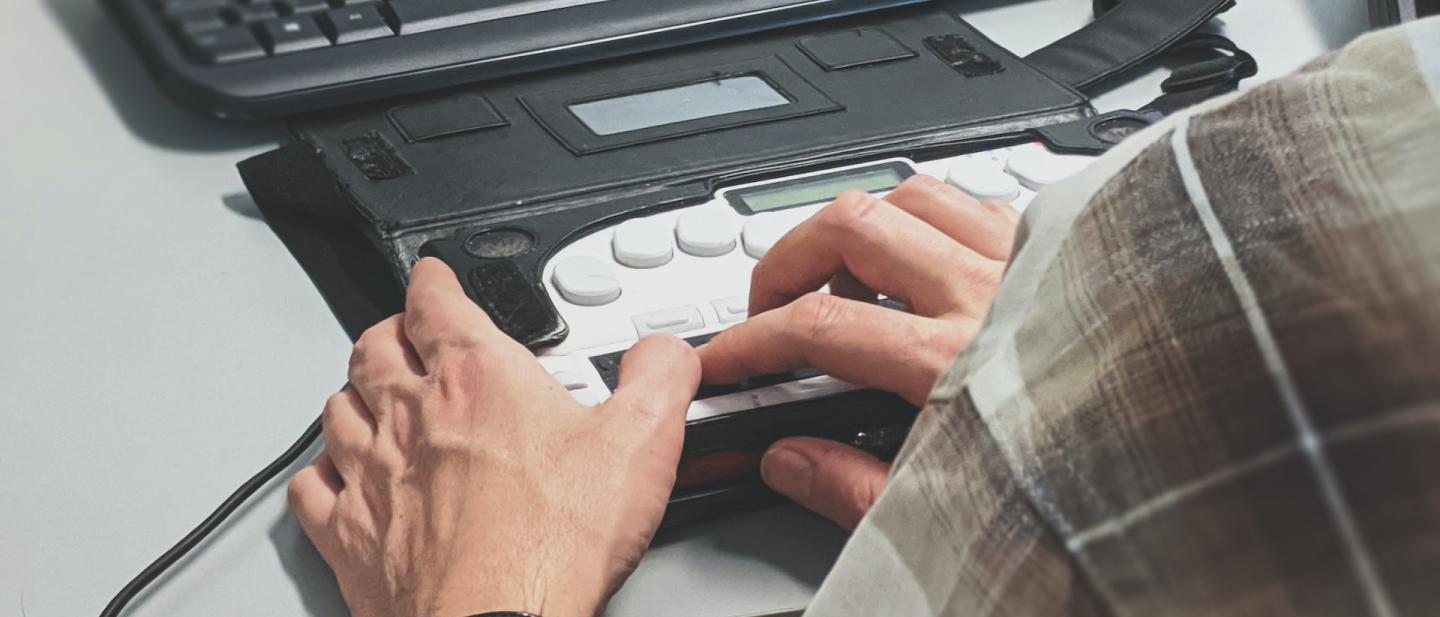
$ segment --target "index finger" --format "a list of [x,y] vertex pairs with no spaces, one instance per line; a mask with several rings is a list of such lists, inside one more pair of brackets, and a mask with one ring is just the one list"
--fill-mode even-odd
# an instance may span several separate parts
[[947,183],[926,175],[916,175],[906,181],[885,197],[886,201],[919,218],[964,245],[992,260],[1005,261],[1010,257],[1015,233],[1020,219],[1019,212],[1004,202],[981,202]]
[[889,391],[918,406],[924,402],[936,380],[969,338],[967,330],[951,323],[816,292],[783,307],[759,315],[726,330],[698,349],[705,383],[735,383],[754,376],[779,373],[809,367],[855,385]]
[[497,344],[516,344],[497,329],[487,314],[466,295],[453,271],[439,259],[427,257],[421,259],[412,269],[410,283],[406,296],[406,310],[403,322],[406,337],[423,363],[429,364],[447,348]]
[[988,307],[991,291],[998,282],[1002,266],[970,249],[919,218],[890,203],[860,191],[849,191],[779,240],[755,267],[751,281],[750,310],[752,317],[820,288],[840,271],[848,271],[862,284],[887,296],[904,299],[918,314],[930,317],[958,313],[982,315]]

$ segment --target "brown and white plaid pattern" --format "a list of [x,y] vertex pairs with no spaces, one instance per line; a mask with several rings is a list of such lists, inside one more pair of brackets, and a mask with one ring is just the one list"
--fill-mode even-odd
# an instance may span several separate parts
[[1440,615],[1440,22],[1432,20],[1372,35],[1288,78],[1180,115],[1123,144],[1085,174],[1042,194],[1027,214],[1018,251],[986,328],[938,385],[892,473],[891,486],[862,524],[807,613],[812,616],[1159,615]]

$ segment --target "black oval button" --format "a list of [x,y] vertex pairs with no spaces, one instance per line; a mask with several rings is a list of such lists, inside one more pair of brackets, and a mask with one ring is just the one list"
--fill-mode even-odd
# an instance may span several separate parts
[[464,243],[464,249],[471,255],[478,258],[493,259],[510,258],[527,252],[533,248],[534,240],[531,235],[523,231],[511,229],[480,232],[470,236]]

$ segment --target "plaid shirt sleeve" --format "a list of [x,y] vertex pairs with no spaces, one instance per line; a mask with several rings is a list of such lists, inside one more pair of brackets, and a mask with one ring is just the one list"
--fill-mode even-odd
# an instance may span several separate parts
[[937,386],[892,472],[890,486],[852,538],[807,616],[1189,615],[1440,615],[1440,21],[1430,20],[1368,36],[1288,77],[1178,115],[1122,144],[1086,173],[1042,193],[1026,214],[1018,249],[986,327]]

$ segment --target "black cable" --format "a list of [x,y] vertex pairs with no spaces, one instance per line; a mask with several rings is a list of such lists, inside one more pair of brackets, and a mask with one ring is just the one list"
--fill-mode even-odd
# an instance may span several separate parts
[[118,617],[129,602],[167,570],[200,544],[256,492],[297,460],[318,438],[322,430],[321,419],[317,418],[288,450],[238,488],[204,520],[177,543],[143,570],[118,592],[101,613],[100,617]]

